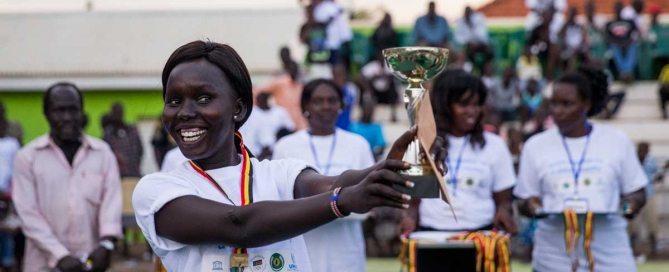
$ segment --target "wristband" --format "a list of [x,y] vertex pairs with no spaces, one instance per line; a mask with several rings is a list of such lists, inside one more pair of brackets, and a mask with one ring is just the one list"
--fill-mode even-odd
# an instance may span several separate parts
[[341,213],[341,212],[338,207],[337,203],[340,191],[341,191],[341,187],[336,187],[338,188],[335,188],[332,194],[330,201],[330,205],[331,209],[338,219],[339,218],[345,217],[345,215]]
[[114,243],[112,241],[108,240],[104,240],[100,241],[99,245],[104,248],[110,251],[113,251],[115,247]]

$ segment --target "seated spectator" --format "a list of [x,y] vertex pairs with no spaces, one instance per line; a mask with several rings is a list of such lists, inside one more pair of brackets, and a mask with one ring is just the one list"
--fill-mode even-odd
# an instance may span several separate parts
[[381,157],[383,155],[386,143],[381,124],[373,121],[374,110],[376,103],[371,95],[363,95],[361,106],[362,114],[359,122],[353,122],[350,126],[350,131],[363,137],[369,144],[372,152],[377,162]]
[[362,78],[361,77],[362,84],[365,88],[379,104],[384,104],[389,106],[391,111],[391,122],[397,122],[397,104],[399,104],[399,96],[396,83],[395,78],[385,63],[383,56],[379,51],[373,60],[361,68],[361,72]]
[[586,32],[586,43],[588,47],[589,57],[589,61],[592,65],[592,61],[600,61],[605,59],[607,49],[605,44],[603,27],[606,22],[606,16],[596,13],[596,6],[594,0],[587,0],[585,6],[585,12],[586,22],[585,26]]
[[527,81],[526,87],[521,91],[521,119],[524,123],[531,119],[540,108],[543,105],[544,99],[543,93],[540,90],[538,81],[532,78]]
[[524,48],[523,53],[518,59],[516,63],[516,73],[520,81],[524,82],[531,78],[538,79],[542,78],[542,69],[541,64],[538,57],[532,53],[531,46],[527,44]]
[[431,1],[428,6],[428,13],[422,16],[417,19],[413,31],[415,45],[439,47],[449,47],[450,34],[451,36],[449,25],[447,21],[444,17],[437,14],[435,3]]
[[292,132],[295,128],[294,124],[290,118],[289,114],[282,107],[270,105],[271,93],[263,92],[257,95],[255,105],[254,105],[249,118],[240,130],[245,139],[245,144],[259,160],[271,158],[273,147],[277,140],[277,134],[287,131]]
[[465,9],[464,16],[457,21],[456,26],[455,37],[457,42],[465,46],[466,55],[470,62],[474,64],[479,72],[479,73],[483,70],[482,66],[493,58],[493,54],[492,49],[489,44],[489,37],[485,22],[485,16],[481,13],[472,10],[468,5]]
[[562,65],[562,70],[567,71],[575,69],[578,64],[577,61],[582,62],[586,60],[588,52],[587,53],[588,48],[585,42],[587,33],[585,27],[575,19],[578,13],[577,7],[570,7],[568,15],[568,19],[559,32],[560,42],[560,58]]
[[616,2],[614,9],[616,17],[606,25],[606,34],[610,49],[613,54],[613,62],[620,78],[626,82],[632,82],[634,75],[634,71],[637,61],[637,52],[639,31],[635,22],[622,17],[622,11],[623,6],[622,2]]
[[399,40],[397,32],[393,28],[392,22],[392,18],[389,13],[385,13],[383,18],[379,25],[375,30],[371,38],[371,42],[374,48],[374,53],[373,57],[380,55],[383,49],[395,47],[399,46]]
[[339,112],[339,115],[336,124],[337,127],[348,131],[351,121],[352,108],[357,98],[359,91],[358,86],[349,80],[348,72],[346,68],[343,64],[338,64],[333,67],[333,80],[342,91],[343,93],[343,104],[342,108]]
[[667,119],[668,117],[666,106],[669,101],[669,64],[666,64],[662,70],[660,76],[658,80],[660,86],[658,90],[658,95],[660,99],[659,101],[663,119]]
[[494,112],[500,114],[502,122],[513,121],[517,119],[517,114],[516,112],[520,104],[519,93],[519,86],[517,78],[516,79],[514,69],[509,67],[510,68],[505,69],[503,76],[501,80],[497,77],[490,77],[490,73],[483,79],[488,89],[488,104]]

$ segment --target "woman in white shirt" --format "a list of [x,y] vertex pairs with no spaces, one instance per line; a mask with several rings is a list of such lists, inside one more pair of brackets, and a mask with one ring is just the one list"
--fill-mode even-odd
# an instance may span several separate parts
[[[374,164],[374,158],[368,143],[364,138],[336,127],[337,118],[343,107],[343,92],[333,81],[325,79],[316,79],[306,84],[303,90],[301,100],[302,110],[309,124],[308,129],[299,131],[283,138],[276,144],[272,159],[283,159],[287,158],[298,159],[316,167],[320,173],[327,176],[338,175],[347,170],[354,169],[364,169]],[[365,257],[365,245],[361,223],[364,218],[360,216],[352,216],[347,218],[334,221],[304,234],[313,271],[333,272],[344,271],[365,271],[366,264]],[[332,245],[337,245],[337,250],[333,250]]]
[[591,123],[587,117],[597,114],[603,107],[608,87],[606,76],[602,71],[581,67],[578,73],[567,74],[556,81],[550,102],[550,110],[557,128],[553,128],[531,137],[524,146],[520,159],[519,180],[514,193],[521,201],[521,212],[528,216],[542,216],[535,234],[533,253],[533,266],[536,271],[636,271],[626,229],[627,222],[620,211],[627,217],[635,215],[645,203],[645,187],[647,180],[636,156],[632,142],[620,131],[609,126]]
[[[311,271],[304,242],[301,234],[352,212],[363,213],[377,206],[406,207],[410,197],[392,189],[391,184],[413,185],[391,170],[404,169],[408,166],[399,160],[389,160],[362,170],[345,172],[338,176],[329,177],[320,175],[308,165],[296,160],[258,161],[250,155],[237,131],[250,114],[252,105],[250,76],[242,60],[231,47],[213,42],[195,41],[182,46],[171,55],[164,68],[162,78],[165,105],[162,118],[166,128],[189,161],[166,173],[156,173],[142,177],[133,194],[133,204],[137,222],[155,252],[169,271],[263,271]],[[406,133],[395,145],[391,158],[400,157],[414,133]],[[332,251],[344,250],[333,244]]]
[[511,233],[517,233],[517,228],[512,217],[511,203],[512,199],[512,187],[516,184],[511,155],[505,143],[499,136],[483,131],[482,123],[483,107],[486,100],[487,91],[481,79],[460,70],[451,70],[443,73],[435,79],[432,94],[432,104],[438,132],[445,140],[448,155],[443,164],[449,168],[445,178],[457,221],[452,215],[449,206],[439,199],[421,199],[417,209],[415,204],[408,211],[403,227],[405,231],[411,231],[417,221],[417,231],[438,231],[453,232],[501,229]]

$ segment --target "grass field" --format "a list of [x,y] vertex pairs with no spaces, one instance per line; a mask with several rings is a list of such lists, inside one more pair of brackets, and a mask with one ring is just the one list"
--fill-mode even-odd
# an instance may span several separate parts
[[[367,272],[400,272],[400,264],[398,259],[392,258],[368,258],[367,267]],[[638,272],[650,272],[669,271],[669,261],[653,261],[638,265]],[[530,263],[525,263],[518,261],[512,261],[512,272],[532,272]]]

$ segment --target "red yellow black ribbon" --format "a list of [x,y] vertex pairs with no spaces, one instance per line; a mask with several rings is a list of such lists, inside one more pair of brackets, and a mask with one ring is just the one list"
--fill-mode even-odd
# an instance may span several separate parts
[[[235,131],[235,136],[239,141],[239,145],[242,157],[242,165],[240,181],[240,199],[241,201],[240,206],[245,206],[253,203],[253,175],[252,166],[249,153],[243,142],[241,133]],[[190,164],[195,171],[207,180],[233,205],[235,204],[219,184],[207,173],[194,162],[189,160]],[[243,259],[248,259],[248,254],[246,248],[233,248],[233,256],[240,257]],[[243,271],[245,266],[248,265],[245,261],[240,267],[231,267],[231,271]]]
[[[578,254],[576,247],[580,234],[580,228],[577,213],[571,209],[565,209],[563,212],[564,216],[565,232],[564,234],[565,238],[565,246],[567,255],[573,259],[572,267],[573,272],[578,270]],[[588,263],[589,271],[594,272],[595,261],[591,246],[593,237],[594,225],[594,220],[593,222],[594,214],[589,210],[585,215],[584,236],[583,247]]]

